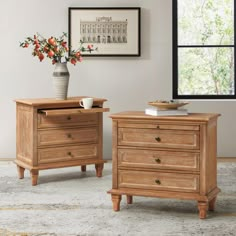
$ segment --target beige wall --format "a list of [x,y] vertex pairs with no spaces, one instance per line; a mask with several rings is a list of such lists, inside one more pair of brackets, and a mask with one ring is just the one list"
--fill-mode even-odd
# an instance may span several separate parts
[[[19,48],[19,42],[27,36],[38,32],[47,36],[55,35],[59,36],[62,32],[68,30],[68,7],[125,7],[130,6],[142,8],[142,21],[141,25],[142,31],[142,56],[138,58],[118,58],[114,57],[104,58],[85,58],[83,62],[76,67],[69,65],[71,77],[69,91],[69,96],[86,95],[102,97],[109,99],[106,105],[110,107],[112,113],[124,110],[144,110],[147,106],[147,102],[157,99],[171,99],[172,87],[172,0],[45,0],[0,0],[0,15],[1,49],[0,66],[1,70],[0,103],[1,120],[0,125],[0,158],[15,158],[15,105],[13,101],[16,98],[47,97],[52,97],[52,82],[51,77],[54,67],[46,60],[40,64],[36,58],[31,57],[30,50]],[[232,157],[236,156],[235,133],[236,129],[234,123],[236,116],[235,101],[196,101],[187,106],[191,112],[220,112],[222,116],[219,121],[218,136],[218,156]],[[111,159],[111,121],[108,113],[104,113],[104,158]]]

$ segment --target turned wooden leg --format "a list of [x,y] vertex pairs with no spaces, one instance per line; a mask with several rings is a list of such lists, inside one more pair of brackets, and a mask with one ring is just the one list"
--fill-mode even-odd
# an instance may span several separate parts
[[39,171],[37,170],[32,170],[30,171],[31,175],[31,179],[32,185],[33,186],[37,185],[38,175]]
[[81,171],[84,172],[86,172],[86,165],[82,165],[81,167]]
[[208,207],[208,203],[206,202],[198,202],[199,216],[200,219],[205,219],[207,214]]
[[95,164],[96,174],[97,177],[102,177],[102,173],[104,164],[103,163],[101,164]]
[[111,199],[112,197],[113,206],[113,210],[116,211],[120,211],[120,204],[122,196],[120,195],[113,195],[112,193]]
[[17,165],[17,167],[18,175],[19,179],[23,179],[24,178],[24,174],[25,168],[22,167]]
[[127,199],[127,204],[132,204],[133,202],[133,196],[129,195],[126,195]]
[[215,196],[213,199],[209,201],[209,211],[214,211],[215,208],[216,198]]

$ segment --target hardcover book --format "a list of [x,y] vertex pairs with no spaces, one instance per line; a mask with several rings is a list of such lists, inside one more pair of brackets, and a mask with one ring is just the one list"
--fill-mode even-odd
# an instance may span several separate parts
[[177,116],[188,115],[188,110],[186,109],[170,109],[162,110],[155,108],[146,108],[145,110],[145,114],[155,116]]

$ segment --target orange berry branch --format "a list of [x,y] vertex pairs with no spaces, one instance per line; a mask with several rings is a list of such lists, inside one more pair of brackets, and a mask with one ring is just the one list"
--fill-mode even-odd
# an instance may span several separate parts
[[98,49],[93,49],[93,45],[89,45],[86,47],[83,46],[83,42],[81,40],[78,47],[79,48],[75,50],[71,50],[70,54],[69,52],[69,47],[68,47],[66,39],[67,39],[67,34],[63,32],[62,36],[58,38],[54,37],[51,37],[47,39],[42,36],[38,33],[32,37],[27,37],[24,42],[20,42],[20,47],[24,48],[28,48],[29,46],[33,46],[33,50],[32,55],[40,60],[40,62],[44,60],[45,56],[52,60],[52,64],[58,63],[69,62],[74,65],[78,62],[82,62],[82,53],[85,52],[91,52]]

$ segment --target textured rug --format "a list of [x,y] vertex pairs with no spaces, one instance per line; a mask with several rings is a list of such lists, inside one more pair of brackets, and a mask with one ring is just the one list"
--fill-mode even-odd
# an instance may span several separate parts
[[111,171],[111,163],[105,164],[104,170],[102,179],[95,176],[94,165],[87,166],[87,173],[80,172],[80,167],[75,167],[41,171],[39,174],[38,186],[31,186],[31,182],[28,170],[25,173],[25,178],[21,180],[18,179],[15,165],[11,162],[0,162],[0,236],[68,236],[99,235],[104,236],[117,235],[124,236],[128,235],[187,236],[195,235],[220,236],[236,235],[236,163],[224,162],[218,163],[218,185],[223,191],[218,195],[215,212],[210,212],[207,219],[203,220],[198,219],[197,205],[195,201],[186,201],[171,199],[148,198],[142,197],[134,197],[134,203],[130,205],[125,204],[127,199],[123,198],[120,212],[113,212],[111,198],[107,192],[111,187],[112,172]]

